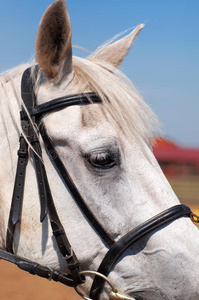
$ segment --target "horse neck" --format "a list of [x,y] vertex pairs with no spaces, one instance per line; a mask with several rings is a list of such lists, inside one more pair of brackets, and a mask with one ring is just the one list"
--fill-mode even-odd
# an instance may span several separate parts
[[17,162],[17,150],[19,141],[20,129],[20,120],[19,115],[20,105],[19,101],[20,97],[20,76],[13,77],[7,75],[0,77],[0,131],[1,135],[0,152],[1,158],[0,179],[1,183],[0,190],[0,247],[2,247],[4,243],[5,239],[5,235],[12,196],[13,187]]
[[[18,157],[17,153],[19,148],[19,138],[21,134],[20,117],[21,103],[20,92],[22,72],[16,77],[12,78],[8,81],[2,79],[0,91],[0,131],[2,137],[0,145],[1,164],[0,175],[1,184],[0,189],[0,248],[5,248],[6,233],[12,198],[17,166]],[[28,252],[30,253],[30,249],[34,249],[32,256],[30,255],[30,259],[35,260],[34,253],[42,253],[42,247],[46,247],[49,238],[48,237],[49,226],[46,225],[47,220],[41,225],[39,221],[40,213],[38,189],[34,165],[30,156],[26,169],[25,183],[23,201],[22,220],[21,218],[20,226],[16,226],[14,237],[14,252],[26,257]],[[32,231],[40,235],[33,241],[29,238]],[[45,222],[45,229],[42,227]],[[24,66],[25,69],[28,66]]]

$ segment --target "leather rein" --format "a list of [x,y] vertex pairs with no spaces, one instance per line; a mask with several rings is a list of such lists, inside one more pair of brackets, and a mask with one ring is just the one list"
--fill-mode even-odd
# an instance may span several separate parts
[[[101,103],[101,99],[94,93],[87,93],[68,96],[55,99],[41,105],[37,105],[34,90],[34,83],[31,74],[31,68],[27,68],[23,74],[21,84],[21,94],[24,104],[20,113],[23,134],[20,136],[16,174],[6,237],[6,250],[0,249],[0,258],[16,264],[19,268],[32,274],[52,280],[60,282],[71,287],[77,287],[85,282],[85,275],[95,275],[90,293],[90,298],[88,298],[77,291],[84,299],[93,299],[98,300],[106,282],[111,286],[112,292],[110,299],[118,299],[119,292],[112,284],[107,277],[123,253],[138,240],[149,233],[153,234],[157,230],[177,219],[183,217],[189,217],[195,222],[199,222],[199,218],[191,212],[190,208],[184,205],[177,205],[162,212],[133,229],[117,241],[110,236],[93,214],[82,197],[55,149],[54,145],[47,133],[42,118],[44,114],[65,108],[74,105],[89,105],[93,103]],[[31,153],[35,165],[41,211],[40,218],[41,223],[48,216],[50,220],[52,231],[57,243],[59,249],[63,257],[66,261],[66,265],[70,273],[69,274],[43,266],[27,259],[14,254],[13,245],[14,234],[16,226],[20,223],[22,211],[26,168],[30,153]],[[39,140],[39,134],[42,138],[47,151],[55,168],[62,179],[68,191],[78,206],[84,216],[109,250],[102,261],[97,271],[82,271],[77,258],[71,246],[56,210],[49,185],[46,172],[45,167],[42,161],[42,151]],[[131,297],[122,293],[121,299],[139,299],[136,295]],[[37,65],[35,69],[35,75],[38,71]]]

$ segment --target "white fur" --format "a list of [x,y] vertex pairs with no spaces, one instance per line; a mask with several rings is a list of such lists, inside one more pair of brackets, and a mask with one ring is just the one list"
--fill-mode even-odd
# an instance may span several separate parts
[[[94,104],[83,108],[78,106],[51,113],[45,117],[45,125],[61,158],[79,190],[91,210],[110,235],[117,240],[133,228],[155,215],[179,202],[162,172],[148,145],[148,139],[152,137],[156,120],[153,114],[129,82],[125,78],[106,62],[99,61],[97,57],[93,57],[86,60],[73,57],[73,71],[62,79],[58,84],[45,80],[36,82],[36,90],[38,103],[43,103],[54,98],[69,94],[91,91],[97,91],[103,100],[103,105]],[[146,291],[142,299],[164,300],[162,299],[195,300],[199,299],[199,237],[197,228],[186,218],[181,218],[150,236],[144,237],[128,250],[112,271],[109,276],[116,286],[127,293],[135,290]],[[0,178],[1,182],[0,193],[0,246],[4,247],[7,224],[9,213],[17,161],[17,151],[20,132],[19,112],[20,108],[20,83],[22,72],[26,67],[25,65],[0,77],[0,120],[1,140],[0,149],[1,161]],[[27,169],[23,211],[20,231],[17,230],[14,238],[16,253],[50,267],[66,270],[66,265],[59,252],[51,232],[49,223],[46,219],[42,225],[39,221],[39,200],[34,167],[30,158]],[[42,146],[44,160],[52,193],[58,213],[63,224],[70,242],[80,262],[81,270],[96,270],[108,250],[84,217],[68,193]],[[104,152],[109,149],[118,155],[118,163],[115,167],[105,170],[96,169],[88,163],[85,156],[94,152]],[[82,289],[87,294],[92,283],[89,277]],[[107,299],[106,289],[100,299]]]

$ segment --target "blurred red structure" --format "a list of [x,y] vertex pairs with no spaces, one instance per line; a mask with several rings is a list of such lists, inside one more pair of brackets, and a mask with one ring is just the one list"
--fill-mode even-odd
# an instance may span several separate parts
[[165,175],[169,177],[170,176],[180,176],[199,175],[199,148],[190,148],[182,147],[177,144],[169,139],[161,138],[162,139],[158,139],[153,147],[153,151],[155,156],[159,163]]

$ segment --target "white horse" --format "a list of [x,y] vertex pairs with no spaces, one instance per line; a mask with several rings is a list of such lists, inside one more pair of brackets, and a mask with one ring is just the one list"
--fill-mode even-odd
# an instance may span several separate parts
[[[95,92],[103,102],[84,106],[76,105],[47,114],[44,118],[45,127],[60,157],[90,210],[109,235],[117,241],[132,229],[161,212],[180,203],[164,176],[151,150],[149,141],[152,141],[158,125],[157,119],[151,110],[144,102],[132,84],[118,69],[125,56],[143,25],[139,25],[128,35],[115,42],[104,45],[86,59],[72,56],[71,35],[71,27],[65,0],[56,0],[46,11],[40,23],[36,41],[36,54],[39,71],[34,87],[38,105],[59,97],[82,93]],[[151,300],[173,299],[184,300],[199,300],[199,233],[195,225],[185,216],[141,238],[123,253],[108,276],[112,283],[130,296],[122,299],[133,299],[133,295],[137,295],[138,299]],[[7,227],[17,164],[17,151],[21,129],[19,113],[22,102],[20,93],[21,77],[28,65],[22,65],[0,76],[0,121],[1,139],[0,150],[1,160],[0,177],[1,181],[0,194],[0,248],[5,249]],[[48,216],[41,224],[39,220],[40,210],[38,188],[35,173],[35,166],[31,158],[27,166],[21,223],[17,225],[14,235],[14,253],[51,268],[65,271],[66,263],[62,258],[59,250],[51,231]],[[56,208],[71,245],[79,260],[81,270],[96,271],[108,249],[103,241],[90,224],[72,198],[53,165],[42,143],[43,159]],[[88,297],[92,281],[92,276],[86,276],[86,282],[78,288]],[[106,285],[99,299],[108,299],[107,292],[110,286]]]

